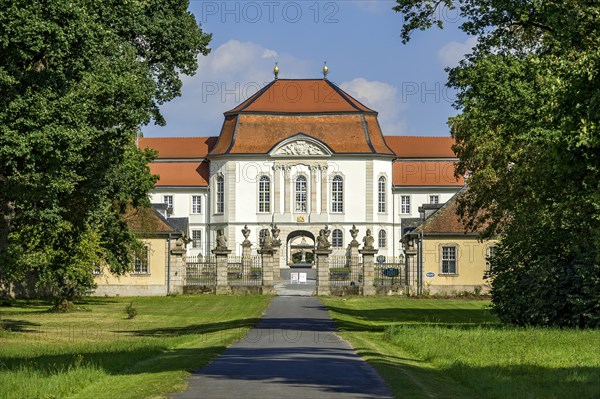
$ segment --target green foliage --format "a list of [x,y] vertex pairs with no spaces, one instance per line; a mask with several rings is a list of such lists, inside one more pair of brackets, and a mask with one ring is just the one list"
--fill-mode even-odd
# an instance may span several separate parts
[[497,314],[505,323],[589,327],[600,327],[600,58],[600,5],[596,2],[572,0],[546,1],[445,0],[441,2],[398,0],[396,10],[404,13],[407,19],[402,38],[408,42],[412,30],[444,25],[432,8],[444,6],[457,7],[463,20],[461,29],[478,37],[479,44],[458,66],[449,70],[449,86],[458,91],[456,105],[461,113],[450,120],[451,133],[456,140],[454,149],[460,159],[457,174],[468,174],[468,189],[459,200],[460,213],[469,221],[469,228],[483,230],[484,237],[501,236],[502,246],[491,273],[493,300]]
[[146,165],[155,155],[152,151],[136,149],[135,138],[140,126],[153,120],[165,124],[158,106],[179,95],[181,87],[180,73],[193,74],[197,67],[197,54],[208,54],[210,36],[203,33],[187,9],[188,0],[119,1],[115,0],[26,2],[7,0],[0,7],[0,93],[0,265],[0,282],[22,281],[28,276],[35,276],[39,289],[70,299],[93,286],[92,270],[104,261],[115,274],[124,273],[130,266],[130,253],[139,245],[123,218],[128,206],[148,206],[147,193],[155,181]]

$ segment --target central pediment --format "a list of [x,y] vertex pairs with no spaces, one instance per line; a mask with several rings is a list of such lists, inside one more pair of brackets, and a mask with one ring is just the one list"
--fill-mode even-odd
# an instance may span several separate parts
[[330,157],[332,154],[328,147],[318,140],[301,133],[300,133],[292,137],[286,139],[277,144],[269,153],[270,156],[275,157]]

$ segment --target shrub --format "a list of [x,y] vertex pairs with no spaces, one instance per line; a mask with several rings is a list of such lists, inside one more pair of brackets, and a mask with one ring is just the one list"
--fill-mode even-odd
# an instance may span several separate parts
[[138,313],[137,309],[133,306],[133,302],[129,302],[131,303],[127,305],[125,309],[125,311],[128,317],[128,319],[132,319],[136,317]]

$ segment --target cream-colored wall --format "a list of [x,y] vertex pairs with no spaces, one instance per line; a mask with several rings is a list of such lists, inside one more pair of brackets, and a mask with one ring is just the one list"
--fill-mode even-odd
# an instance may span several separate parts
[[[425,285],[438,286],[469,286],[484,285],[488,283],[484,276],[486,265],[486,248],[495,244],[493,240],[481,242],[475,236],[441,236],[437,237],[425,236],[423,250],[423,281]],[[457,274],[453,275],[445,276],[441,274],[442,269],[441,260],[441,247],[448,245],[457,245]],[[434,272],[436,277],[426,277],[427,272]]]
[[[141,239],[141,241],[149,247],[149,274],[132,274],[128,273],[121,276],[114,276],[105,269],[101,275],[96,276],[95,281],[98,286],[134,286],[157,285],[166,285],[167,244],[167,240],[163,238]],[[127,295],[125,293],[120,295]]]

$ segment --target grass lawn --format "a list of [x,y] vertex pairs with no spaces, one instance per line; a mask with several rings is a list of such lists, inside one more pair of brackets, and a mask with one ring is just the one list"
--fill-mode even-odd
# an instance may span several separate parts
[[[191,296],[132,298],[90,298],[79,303],[80,310],[65,314],[49,312],[50,304],[39,301],[18,301],[10,307],[0,307],[0,398],[152,398],[185,389],[187,383],[182,379],[189,375],[188,371],[203,365],[244,334],[258,319],[271,300],[266,296]],[[138,315],[129,320],[124,309],[132,301]]]
[[490,302],[471,300],[433,300],[380,297],[376,298],[322,298],[339,327],[341,336],[352,344],[384,378],[397,398],[600,398],[600,330],[567,330],[536,328],[515,328],[502,326],[487,308]]

